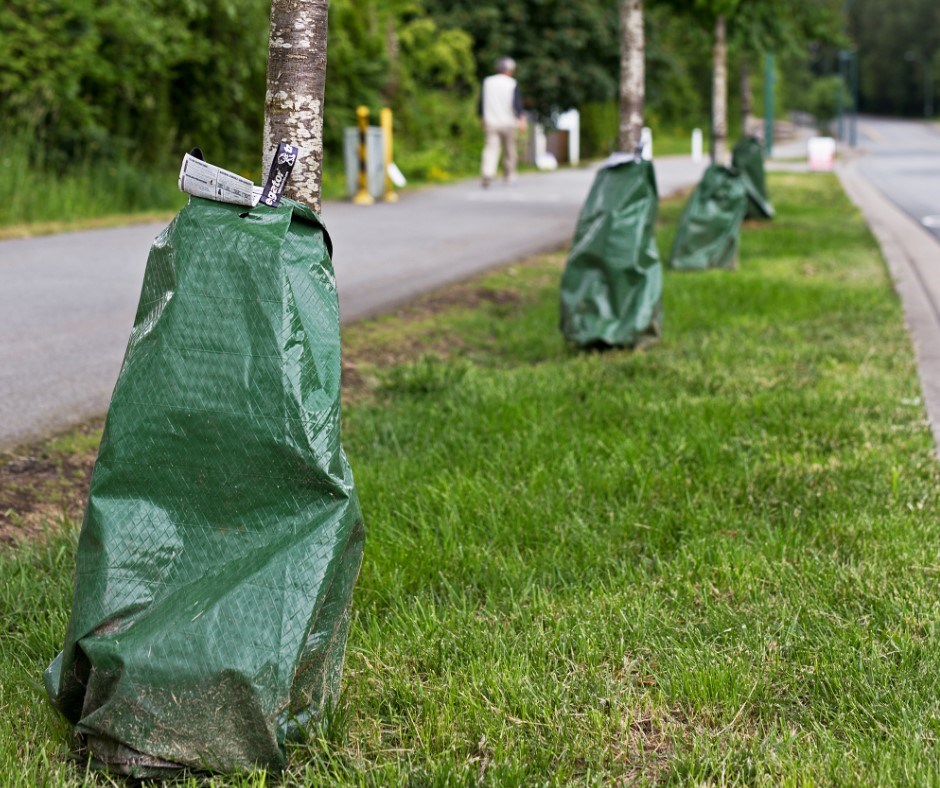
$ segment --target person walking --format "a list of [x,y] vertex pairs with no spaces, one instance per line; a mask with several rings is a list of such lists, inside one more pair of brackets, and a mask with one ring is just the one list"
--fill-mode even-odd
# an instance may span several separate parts
[[513,76],[517,64],[511,57],[501,57],[497,64],[497,73],[484,79],[482,87],[479,112],[485,138],[481,164],[483,188],[487,188],[495,177],[502,150],[504,179],[508,185],[514,183],[517,160],[516,131],[526,128],[518,85]]

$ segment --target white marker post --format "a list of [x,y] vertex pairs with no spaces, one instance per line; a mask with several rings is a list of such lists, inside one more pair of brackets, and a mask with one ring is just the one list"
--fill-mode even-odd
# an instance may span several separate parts
[[830,137],[817,137],[810,137],[807,142],[808,166],[811,171],[833,171],[836,152],[836,143],[834,138]]
[[648,161],[652,161],[653,157],[653,137],[651,128],[644,126],[641,131],[641,138],[642,158]]
[[702,129],[696,128],[692,130],[691,141],[691,154],[693,162],[700,162],[703,158],[703,138]]

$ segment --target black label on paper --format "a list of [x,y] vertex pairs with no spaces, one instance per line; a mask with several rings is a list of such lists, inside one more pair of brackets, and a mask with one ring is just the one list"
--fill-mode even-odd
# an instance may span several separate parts
[[275,207],[279,205],[287,181],[298,158],[299,148],[282,142],[278,146],[277,152],[272,162],[270,170],[261,195],[260,202],[265,205]]

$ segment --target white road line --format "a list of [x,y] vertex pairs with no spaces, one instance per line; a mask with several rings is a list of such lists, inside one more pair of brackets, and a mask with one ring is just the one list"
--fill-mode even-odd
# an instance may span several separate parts
[[874,142],[878,143],[883,140],[883,136],[870,125],[871,124],[863,123],[859,125],[860,130]]
[[466,194],[466,199],[475,202],[502,202],[525,203],[560,203],[566,198],[560,194],[545,193],[539,194],[525,194],[506,190],[502,192],[483,191],[477,192],[471,192]]
[[925,227],[930,228],[940,228],[940,215],[930,215],[924,216],[921,220],[921,222]]

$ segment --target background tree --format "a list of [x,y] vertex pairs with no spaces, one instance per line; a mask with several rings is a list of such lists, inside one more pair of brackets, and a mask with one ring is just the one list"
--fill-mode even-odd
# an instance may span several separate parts
[[821,45],[848,45],[843,33],[845,22],[842,0],[761,0],[761,2],[741,2],[730,20],[728,33],[731,55],[738,63],[740,82],[740,106],[742,118],[742,133],[746,132],[746,121],[753,107],[751,69],[759,66],[763,54],[774,53],[782,58],[784,63],[806,62],[810,48],[817,48]]
[[[840,0],[659,0],[666,6],[712,32],[712,65],[711,114],[713,159],[721,163],[727,162],[729,48],[744,60],[764,52],[775,51],[791,55],[798,51],[802,57],[794,60],[803,61],[811,45],[821,42],[844,41],[840,31],[844,21]],[[743,87],[747,87],[748,95],[742,97],[742,108],[751,107],[750,80],[745,79]],[[918,2],[922,0],[904,0],[908,2]]]
[[639,146],[644,119],[645,78],[645,46],[643,0],[620,0],[620,113],[619,146],[622,151],[633,151]]
[[476,75],[479,80],[493,72],[497,59],[504,55],[513,56],[518,62],[517,73],[526,107],[543,119],[549,119],[554,111],[570,109],[594,101],[606,101],[618,95],[618,70],[620,59],[620,42],[617,4],[593,0],[520,0],[493,2],[474,0],[428,0],[427,7],[445,27],[463,29],[472,36],[476,63]]
[[712,70],[712,162],[724,165],[728,164],[727,138],[728,133],[727,86],[727,55],[726,16],[722,13],[715,14],[714,27]]
[[722,164],[728,164],[727,146],[728,126],[727,82],[728,64],[727,29],[728,19],[733,16],[742,0],[662,0],[669,6],[703,27],[712,31],[711,100],[712,161]]
[[[863,111],[880,114],[923,116],[924,106],[925,80],[929,71],[935,95],[940,92],[940,3],[935,0],[892,0],[889,10],[881,0],[854,0],[851,7],[850,32],[858,48],[860,76],[860,106]],[[821,71],[835,71],[835,53],[830,51],[821,57],[818,66]],[[940,102],[934,101],[935,109]]]

